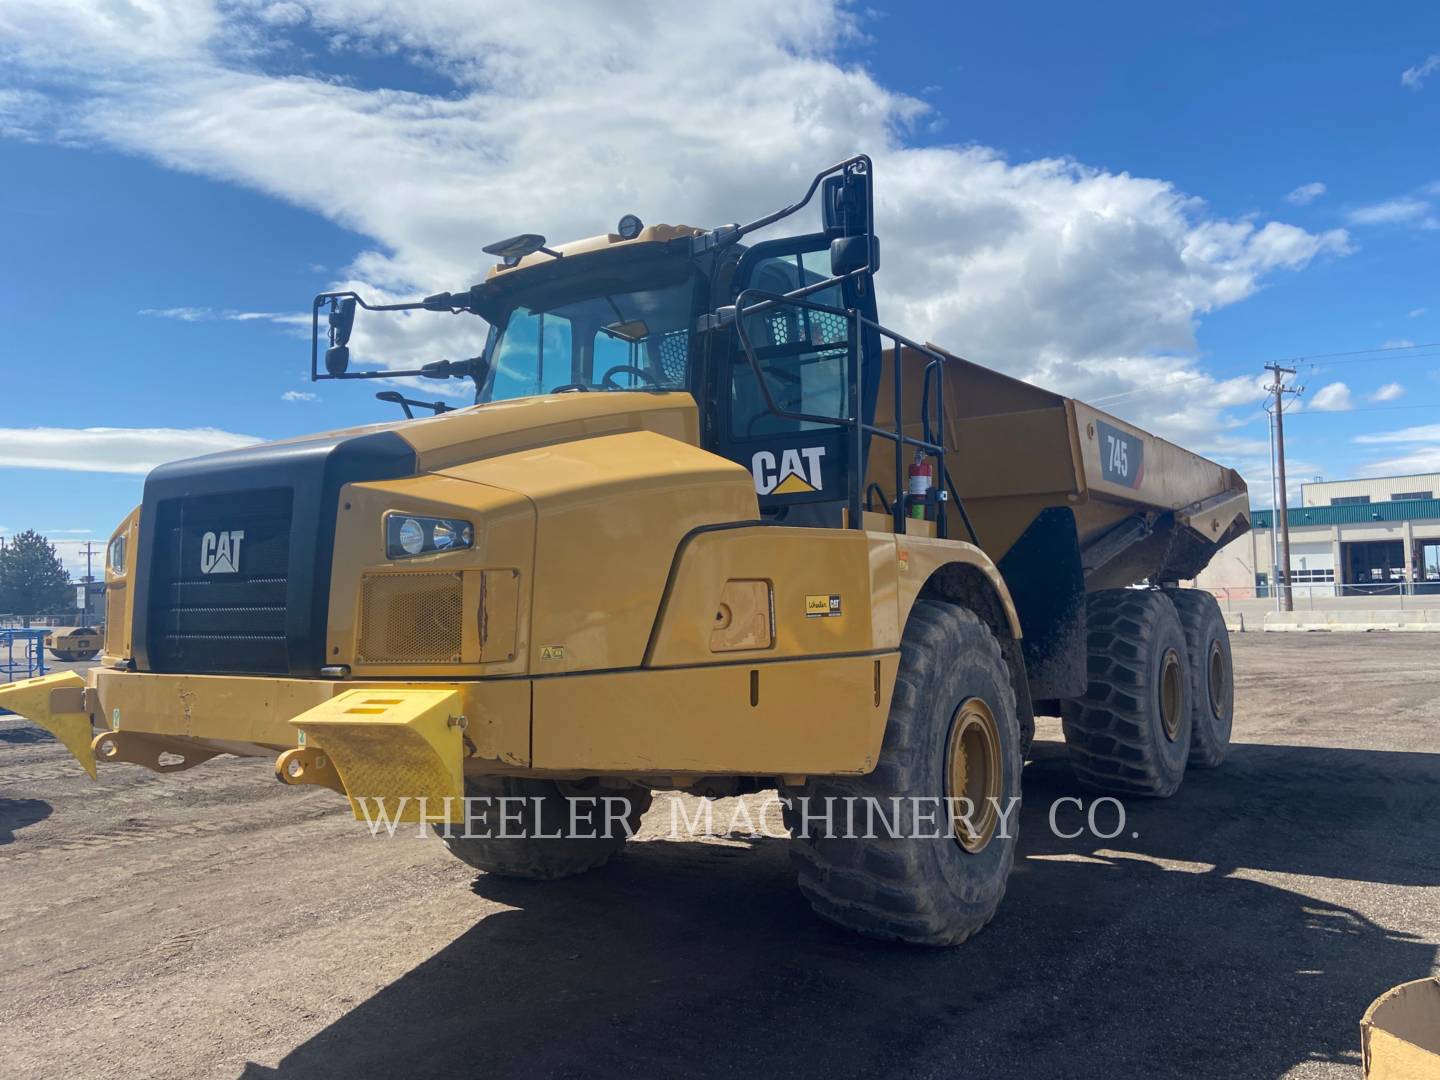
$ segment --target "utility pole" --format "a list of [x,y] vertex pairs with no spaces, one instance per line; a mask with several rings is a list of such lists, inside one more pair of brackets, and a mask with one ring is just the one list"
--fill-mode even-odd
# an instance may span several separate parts
[[90,585],[93,580],[92,557],[94,542],[86,540],[85,545],[85,551],[87,570],[82,593],[82,622],[89,624],[89,617]]
[[1283,423],[1283,394],[1298,394],[1301,390],[1285,387],[1284,376],[1295,374],[1295,370],[1281,367],[1277,362],[1264,366],[1273,374],[1273,383],[1266,389],[1274,395],[1275,442],[1278,477],[1278,506],[1274,514],[1278,517],[1280,544],[1280,562],[1277,568],[1277,584],[1280,589],[1281,611],[1293,611],[1293,599],[1290,578],[1290,543],[1288,521],[1288,499],[1285,466]]

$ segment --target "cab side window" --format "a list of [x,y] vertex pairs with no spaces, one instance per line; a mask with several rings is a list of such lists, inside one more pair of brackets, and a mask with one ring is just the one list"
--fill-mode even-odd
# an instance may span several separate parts
[[[779,409],[841,419],[851,414],[848,373],[849,325],[845,317],[793,304],[780,304],[744,317],[746,330],[753,345],[769,391]],[[744,352],[737,351],[731,379],[731,437],[741,439],[827,428],[826,424],[782,418],[770,411]],[[827,251],[771,258],[756,264],[750,279],[752,287],[768,293],[783,294],[830,277]],[[836,308],[845,306],[839,285],[811,294],[805,299]]]

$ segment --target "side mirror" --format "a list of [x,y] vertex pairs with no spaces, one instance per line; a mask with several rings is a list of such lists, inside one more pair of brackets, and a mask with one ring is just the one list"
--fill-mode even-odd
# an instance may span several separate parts
[[831,275],[837,277],[843,276],[866,268],[871,274],[879,270],[879,243],[878,238],[862,236],[845,237],[833,240],[830,247]]
[[352,331],[356,309],[356,301],[352,296],[341,299],[332,299],[328,316],[329,332],[329,344],[325,356],[325,365],[327,373],[333,377],[342,377],[348,369],[349,357],[348,343]]
[[352,297],[341,299],[337,305],[334,300],[328,316],[330,345],[335,346],[347,346],[351,335],[356,311],[356,300]]
[[822,184],[822,221],[824,232],[833,237],[852,237],[862,235],[870,231],[870,176],[862,172],[848,170],[844,173],[826,177]]

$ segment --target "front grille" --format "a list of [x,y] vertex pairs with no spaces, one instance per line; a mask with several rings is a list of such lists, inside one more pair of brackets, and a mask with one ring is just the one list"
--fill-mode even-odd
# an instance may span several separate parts
[[457,663],[461,660],[463,588],[461,573],[410,572],[367,575],[362,582],[360,633],[358,661],[374,663],[428,662],[437,663]]
[[292,492],[286,487],[167,499],[157,503],[149,584],[148,640],[150,668],[155,671],[181,673],[278,674],[288,671],[286,632],[289,577]]

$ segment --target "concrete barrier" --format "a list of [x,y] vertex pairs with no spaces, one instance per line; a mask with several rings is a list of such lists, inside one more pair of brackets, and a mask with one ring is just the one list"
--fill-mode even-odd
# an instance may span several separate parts
[[1224,612],[1224,621],[1228,632],[1235,633],[1244,632],[1245,628],[1244,614],[1240,612]]
[[1411,632],[1416,631],[1440,631],[1440,609],[1420,609],[1416,610],[1349,610],[1270,612],[1264,616],[1264,631],[1327,631],[1350,632],[1385,631]]

